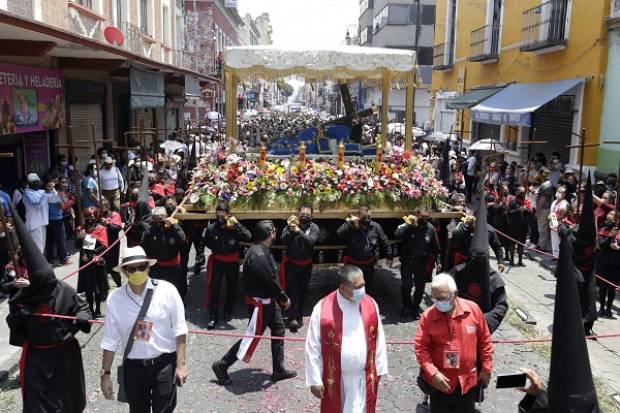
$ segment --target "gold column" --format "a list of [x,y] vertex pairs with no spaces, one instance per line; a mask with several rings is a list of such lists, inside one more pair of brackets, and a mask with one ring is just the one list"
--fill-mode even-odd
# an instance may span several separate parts
[[409,151],[412,149],[413,135],[414,118],[415,102],[414,103],[415,96],[415,92],[416,72],[415,67],[411,72],[407,74],[406,83],[406,108],[405,131],[405,150]]
[[228,140],[236,136],[236,131],[237,127],[236,120],[236,109],[237,105],[236,96],[236,82],[237,76],[231,72],[227,67],[225,73],[225,99],[226,108],[225,112],[226,124],[226,135],[225,139]]
[[390,78],[388,73],[384,73],[382,81],[382,90],[381,113],[381,135],[382,141],[387,139],[388,131],[388,125],[389,121],[388,116],[388,104],[390,88]]

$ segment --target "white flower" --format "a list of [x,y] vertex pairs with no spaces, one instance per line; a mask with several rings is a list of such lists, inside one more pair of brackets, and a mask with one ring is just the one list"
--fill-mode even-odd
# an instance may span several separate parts
[[371,178],[370,177],[367,181],[367,187],[370,189],[374,188],[374,180]]

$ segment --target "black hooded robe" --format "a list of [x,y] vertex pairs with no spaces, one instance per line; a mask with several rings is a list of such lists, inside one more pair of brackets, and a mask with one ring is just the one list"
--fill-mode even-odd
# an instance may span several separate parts
[[[10,313],[7,317],[7,323],[11,331],[10,344],[23,347],[20,363],[20,380],[23,398],[23,411],[29,413],[81,413],[86,406],[85,387],[85,379],[80,346],[74,336],[80,330],[86,333],[90,332],[91,326],[87,321],[92,317],[87,303],[79,297],[74,289],[64,282],[54,280],[56,286],[51,286],[49,292],[41,290],[39,294],[22,297],[20,293],[26,291],[29,287],[19,292],[9,304]],[[54,319],[32,316],[35,313],[42,313],[63,315],[79,317],[80,321]]]

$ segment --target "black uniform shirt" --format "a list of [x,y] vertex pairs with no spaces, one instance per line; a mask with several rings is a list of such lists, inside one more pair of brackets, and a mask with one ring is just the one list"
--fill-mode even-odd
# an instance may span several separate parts
[[246,253],[243,265],[243,285],[245,295],[250,297],[269,298],[275,299],[279,302],[284,302],[288,300],[287,296],[282,290],[278,282],[278,274],[275,260],[266,246],[260,243],[251,246]]
[[420,257],[426,257],[432,254],[438,254],[440,249],[436,232],[434,227],[431,223],[427,222],[425,228],[414,227],[414,226],[407,224],[403,224],[398,227],[395,232],[395,238],[402,240],[401,247],[401,259]]
[[289,231],[288,227],[285,227],[282,233],[281,240],[283,244],[287,247],[287,253],[288,257],[294,260],[304,260],[310,258],[312,258],[314,245],[316,244],[319,234],[319,226],[312,222],[308,228],[300,228],[300,231],[297,233]]
[[148,257],[164,261],[168,261],[174,258],[180,251],[181,246],[185,241],[185,234],[178,224],[167,229],[157,224],[153,223],[146,230],[142,238],[141,245],[144,249]]
[[233,229],[226,228],[217,221],[212,223],[204,230],[203,237],[205,243],[212,253],[217,254],[227,255],[239,252],[239,241],[250,241],[252,237],[251,232],[239,222]]
[[365,261],[375,256],[375,251],[376,247],[380,247],[381,253],[388,259],[392,259],[392,251],[387,238],[382,228],[378,223],[371,221],[367,228],[360,227],[356,230],[350,222],[345,222],[337,231],[337,236],[347,242],[347,253],[353,260],[360,261]]

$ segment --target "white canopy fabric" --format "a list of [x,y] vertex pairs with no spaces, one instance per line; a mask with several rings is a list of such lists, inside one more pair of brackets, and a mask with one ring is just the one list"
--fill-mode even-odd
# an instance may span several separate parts
[[472,117],[474,121],[483,123],[500,125],[504,124],[526,126],[531,126],[531,114],[543,105],[568,91],[583,82],[583,79],[569,79],[552,82],[512,84],[472,108]]
[[347,80],[360,78],[375,79],[381,79],[386,72],[392,78],[403,78],[413,70],[417,70],[416,63],[416,56],[414,51],[406,50],[352,46],[344,46],[322,49],[289,49],[271,46],[242,46],[225,48],[225,61],[227,69],[240,76],[257,75],[267,77],[283,77],[295,74],[311,79],[322,79]]
[[488,151],[492,152],[503,153],[507,152],[507,150],[502,143],[496,140],[492,139],[483,139],[475,142],[467,149],[470,151]]

